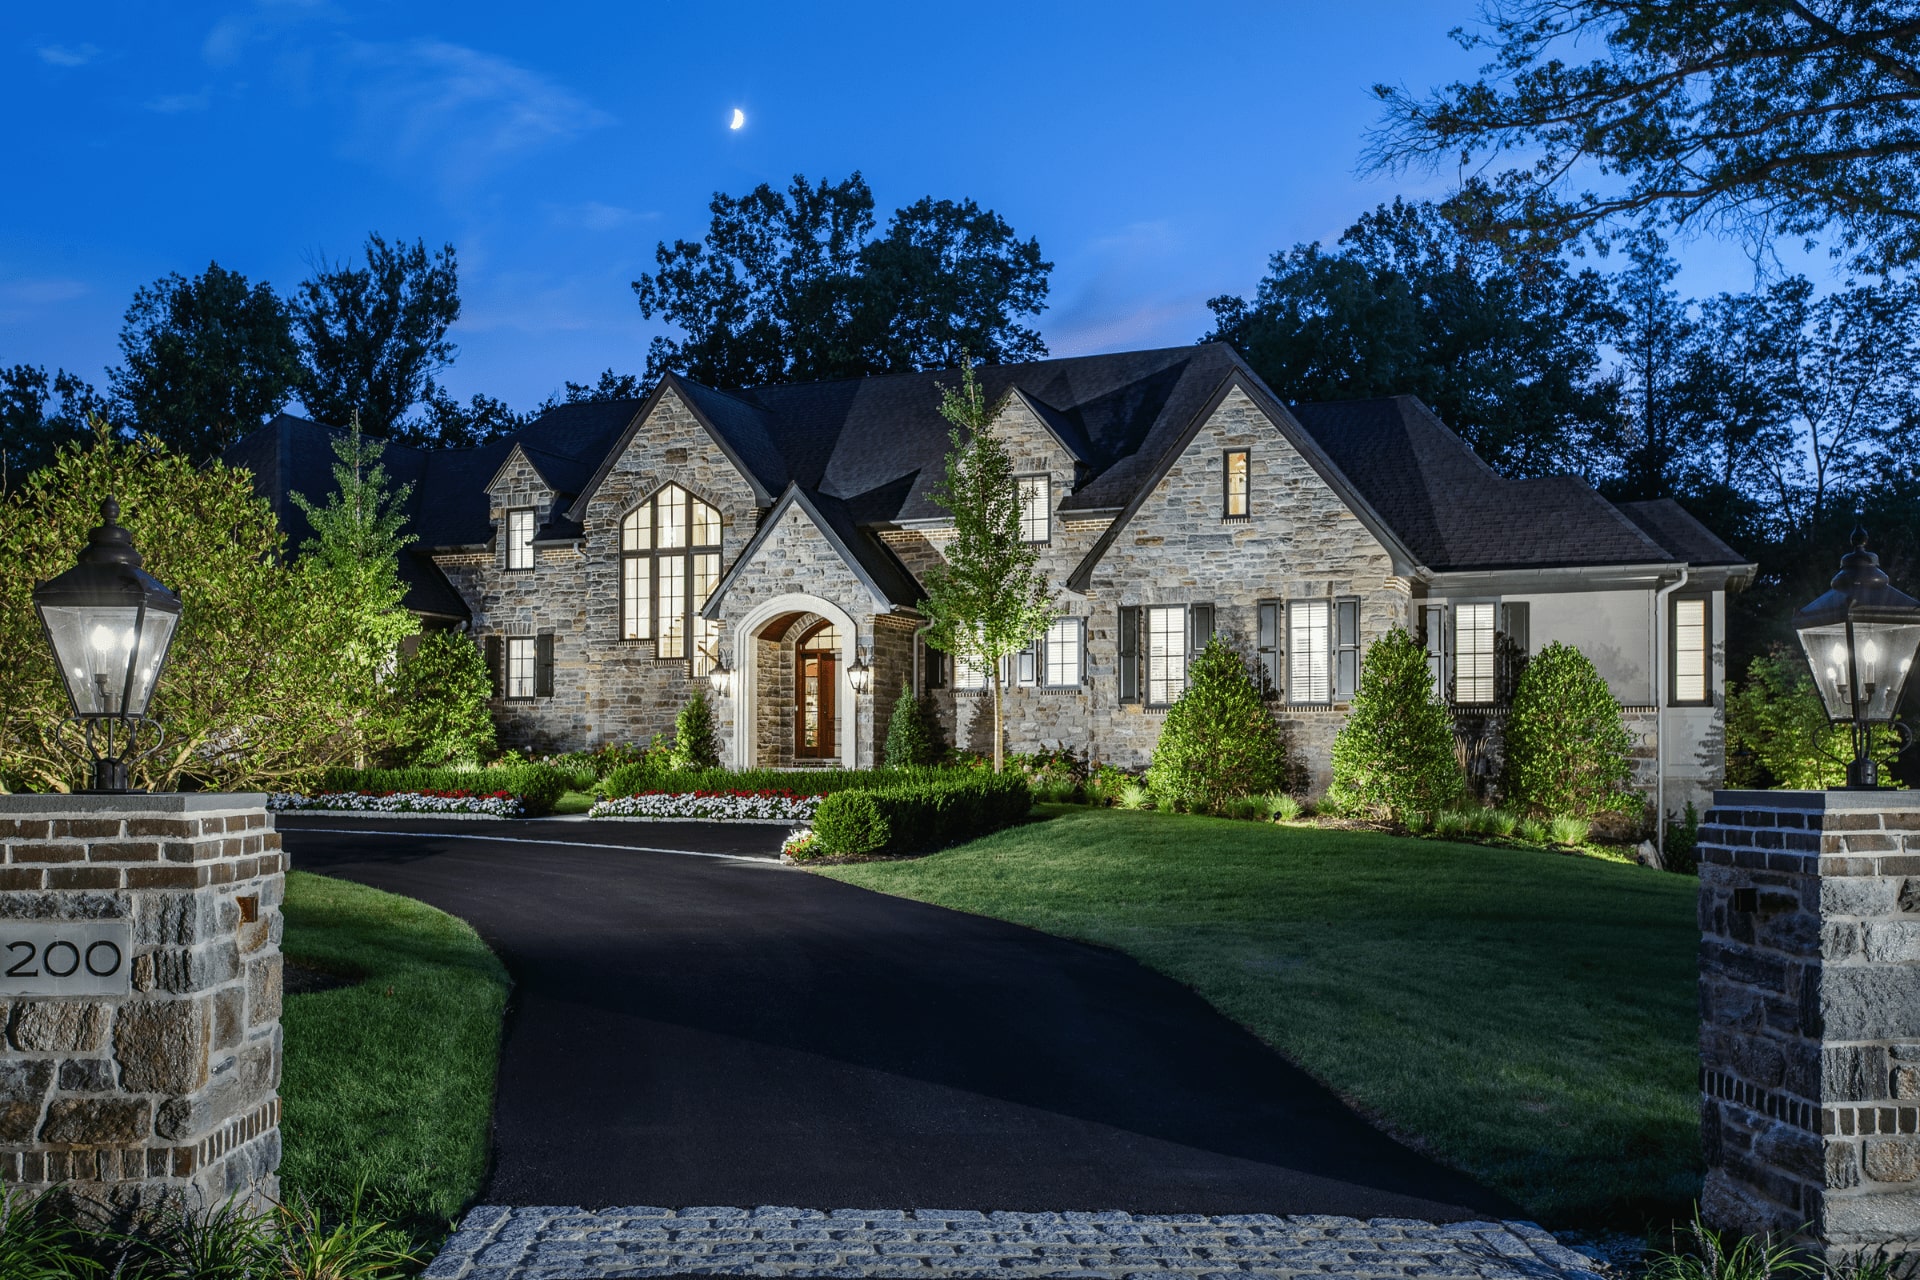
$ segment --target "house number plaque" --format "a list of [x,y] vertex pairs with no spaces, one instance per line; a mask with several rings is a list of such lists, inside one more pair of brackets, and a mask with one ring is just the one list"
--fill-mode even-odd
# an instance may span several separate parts
[[0,920],[0,996],[124,995],[131,992],[132,948],[130,923],[125,920],[50,922]]

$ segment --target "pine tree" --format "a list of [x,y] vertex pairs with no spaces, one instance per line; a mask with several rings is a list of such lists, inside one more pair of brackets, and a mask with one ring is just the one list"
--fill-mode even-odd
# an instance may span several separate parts
[[894,704],[890,715],[883,756],[888,767],[901,768],[934,764],[941,754],[937,728],[931,721],[929,705],[912,693],[910,685],[903,681],[901,692]]
[[1333,808],[1380,817],[1443,811],[1460,803],[1465,795],[1465,777],[1456,752],[1453,730],[1447,710],[1435,693],[1425,651],[1409,632],[1396,627],[1372,644],[1365,655],[1351,711],[1332,748],[1333,781],[1327,798]]
[[1642,805],[1638,797],[1624,788],[1632,776],[1631,739],[1623,723],[1619,706],[1591,661],[1578,648],[1555,641],[1530,660],[1518,684],[1505,729],[1507,792],[1514,804],[1542,816],[1587,818],[1604,811],[1632,813]]
[[1204,811],[1230,799],[1273,791],[1281,786],[1286,776],[1286,754],[1278,726],[1256,688],[1244,660],[1217,634],[1192,664],[1186,689],[1167,714],[1147,775],[1147,785],[1160,807]]
[[692,696],[677,715],[671,761],[675,769],[706,769],[719,767],[719,756],[712,713],[703,690],[696,688]]
[[924,610],[931,623],[927,641],[973,669],[989,672],[993,693],[993,762],[996,773],[1004,769],[1002,660],[1032,643],[1052,625],[1056,615],[1045,573],[1037,567],[1037,548],[1020,537],[1021,499],[1011,456],[991,426],[1002,404],[989,404],[971,366],[963,364],[961,386],[944,391],[940,411],[952,426],[944,482],[931,496],[954,517],[954,536],[945,549],[945,561],[922,576],[927,598]]

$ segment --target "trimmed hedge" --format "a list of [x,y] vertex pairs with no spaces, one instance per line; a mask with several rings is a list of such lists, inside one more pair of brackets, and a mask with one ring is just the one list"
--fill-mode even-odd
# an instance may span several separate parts
[[533,763],[474,769],[420,767],[358,770],[349,768],[331,768],[324,773],[318,790],[325,792],[426,792],[465,791],[483,795],[504,791],[518,798],[529,817],[549,814],[562,794],[569,789],[569,772],[546,764]]
[[934,767],[845,770],[841,769],[675,769],[648,760],[622,766],[608,773],[594,789],[600,798],[613,798],[658,791],[685,793],[700,791],[785,791],[800,795],[826,795],[845,790],[864,790],[918,783],[937,784],[961,775],[954,770]]
[[1019,774],[957,773],[950,771],[912,771],[939,773],[935,776],[869,788],[846,788],[827,795],[816,809],[813,827],[818,855],[919,853],[970,840],[1022,821],[1032,809],[1032,794],[1027,780]]

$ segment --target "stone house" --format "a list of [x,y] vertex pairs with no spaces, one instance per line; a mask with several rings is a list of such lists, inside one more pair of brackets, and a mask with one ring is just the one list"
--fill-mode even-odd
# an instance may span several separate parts
[[[1196,648],[1219,633],[1256,669],[1313,793],[1327,786],[1330,751],[1368,643],[1395,625],[1422,635],[1471,764],[1487,772],[1517,659],[1555,639],[1579,645],[1603,672],[1644,747],[1643,784],[1663,760],[1669,808],[1703,796],[1722,774],[1725,599],[1755,568],[1672,501],[1612,504],[1578,478],[1503,479],[1413,397],[1287,407],[1224,344],[1062,359],[980,370],[1021,477],[1024,526],[1057,590],[1060,621],[1007,667],[1006,744],[1016,752],[1062,745],[1126,767],[1144,766]],[[722,393],[670,374],[644,400],[559,406],[506,441],[464,450],[388,449],[389,470],[412,486],[408,603],[432,624],[468,629],[494,664],[503,741],[549,751],[659,734],[716,663],[731,671],[731,693],[715,705],[726,761],[739,766],[868,765],[902,687],[928,691],[956,745],[988,750],[992,716],[983,673],[961,669],[923,643],[919,575],[940,559],[950,524],[930,495],[942,477],[949,433],[936,405],[955,374],[921,373]],[[249,467],[296,542],[303,522],[287,496],[303,479],[327,489],[329,429],[284,415],[230,449],[227,461]],[[855,663],[872,671],[870,691],[855,693]]]

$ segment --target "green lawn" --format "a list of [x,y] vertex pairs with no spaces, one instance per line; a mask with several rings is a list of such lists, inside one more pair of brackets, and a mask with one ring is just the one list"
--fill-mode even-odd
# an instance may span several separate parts
[[566,791],[556,802],[553,810],[553,814],[575,814],[588,812],[597,799],[589,793],[576,791]]
[[436,1240],[479,1189],[485,1170],[501,1020],[510,983],[502,966],[467,924],[423,903],[332,878],[291,871],[288,875],[284,950],[290,959],[335,972],[367,974],[360,985],[285,998],[282,1189],[335,1213],[348,1204],[364,1179],[367,1207],[422,1242]]
[[837,879],[1117,948],[1190,986],[1393,1131],[1506,1193],[1548,1225],[1638,1228],[1685,1215],[1699,1185],[1694,879],[1598,859],[1382,835],[1062,806],[1042,820],[914,861],[843,865],[821,870]]

